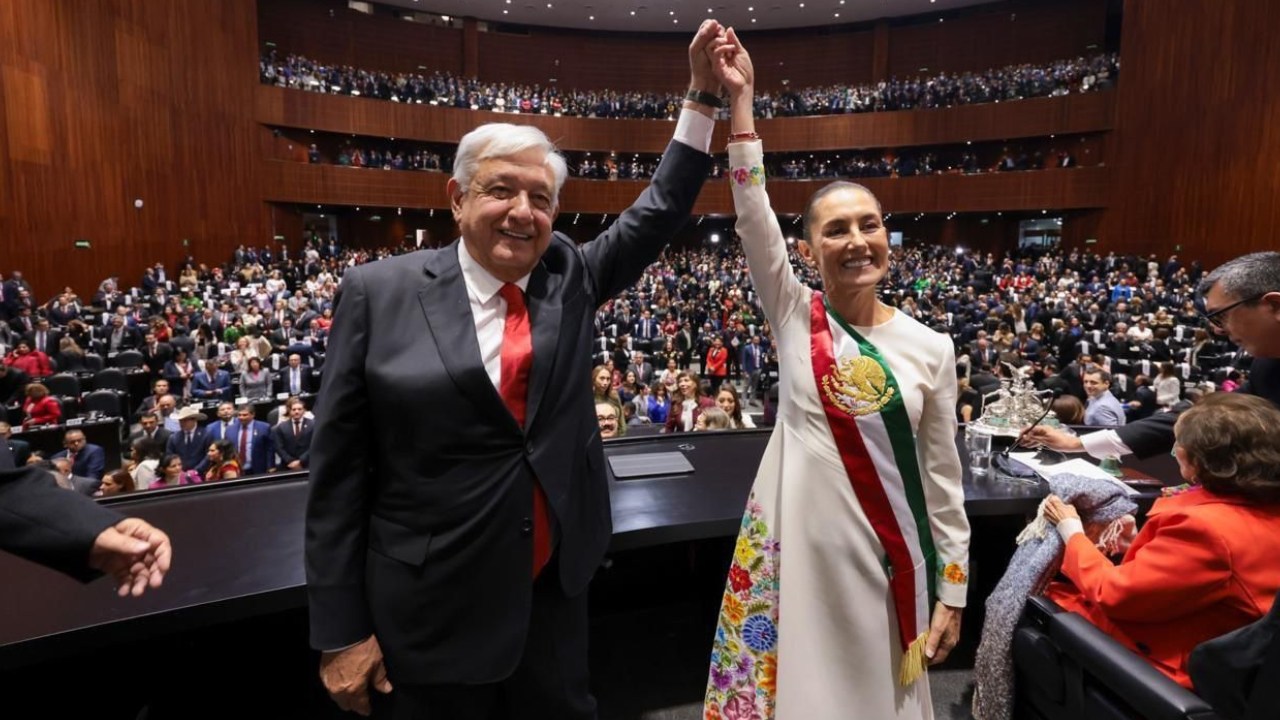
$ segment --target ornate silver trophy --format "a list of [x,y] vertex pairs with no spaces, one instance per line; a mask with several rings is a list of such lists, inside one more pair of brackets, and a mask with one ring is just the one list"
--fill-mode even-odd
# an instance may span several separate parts
[[1001,381],[1000,388],[984,396],[983,412],[981,417],[969,423],[965,431],[996,436],[1016,438],[1028,426],[1039,423],[1058,426],[1058,420],[1048,408],[1052,400],[1052,391],[1037,391],[1029,380],[1006,380]]

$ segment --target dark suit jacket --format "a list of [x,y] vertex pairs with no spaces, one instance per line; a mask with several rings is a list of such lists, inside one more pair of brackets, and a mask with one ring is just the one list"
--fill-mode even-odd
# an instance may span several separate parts
[[[1179,412],[1157,413],[1139,422],[1131,423],[1116,429],[1119,439],[1139,457],[1144,458],[1168,452],[1174,443],[1174,428]],[[1244,392],[1263,397],[1280,408],[1280,358],[1255,358],[1250,371],[1250,380],[1237,392]]]
[[193,377],[191,393],[193,397],[203,399],[231,400],[233,391],[229,372],[218,369],[212,377],[204,371],[197,372]]
[[[105,463],[106,455],[103,447],[87,442],[76,457],[72,467],[72,475],[91,478],[101,480],[105,470]],[[64,450],[57,453],[51,457],[64,457],[68,456],[68,451]]]
[[[301,393],[310,393],[314,392],[312,368],[306,364],[299,367],[300,375]],[[290,383],[290,373],[293,370],[286,365],[279,371],[276,381],[276,393],[291,392]]]
[[62,333],[51,329],[45,333],[45,342],[43,346],[37,347],[36,340],[37,333],[33,331],[24,335],[23,339],[27,341],[33,349],[37,349],[52,357],[58,355],[60,349],[59,345]]
[[82,495],[62,489],[53,483],[48,472],[36,467],[13,469],[7,448],[0,448],[0,548],[24,558],[67,574],[83,582],[94,579],[99,573],[88,568],[86,561],[95,539],[104,530],[122,520],[123,516]]
[[[270,468],[274,451],[274,443],[270,426],[266,422],[254,420],[250,425],[249,458],[239,457],[239,462],[242,469],[242,474],[259,474],[266,473]],[[241,424],[238,420],[231,425],[232,433],[229,439],[239,452],[241,428]]]
[[194,432],[193,440],[189,444],[186,440],[186,433],[181,431],[171,433],[166,444],[166,452],[179,455],[182,459],[184,469],[201,471],[207,464],[207,451],[212,440],[203,428],[197,428]]
[[309,467],[311,452],[315,430],[314,422],[304,418],[302,422],[302,430],[300,434],[294,436],[292,420],[286,419],[271,429],[271,437],[272,447],[280,459],[279,469],[287,469],[288,464],[294,460],[300,460],[303,467]]
[[7,443],[14,462],[16,466],[21,467],[25,465],[31,453],[30,444],[25,441],[14,438],[10,438]]
[[558,582],[570,598],[584,592],[611,538],[611,517],[601,441],[587,385],[594,312],[602,303],[635,283],[686,219],[710,165],[710,156],[672,141],[649,188],[597,240],[581,245],[557,233],[531,275],[527,289],[533,352],[525,427],[517,424],[484,370],[455,243],[352,268],[344,276],[315,413],[318,421],[312,453],[306,546],[312,645],[323,650],[343,647],[376,633],[392,678],[411,684],[495,682],[511,675],[521,657],[530,619],[534,482],[542,484],[555,524]]

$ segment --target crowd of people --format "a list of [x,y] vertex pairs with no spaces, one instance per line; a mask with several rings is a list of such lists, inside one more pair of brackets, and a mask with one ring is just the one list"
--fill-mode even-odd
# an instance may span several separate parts
[[[273,49],[260,58],[260,83],[315,92],[374,98],[396,102],[430,104],[465,109],[602,118],[675,119],[684,96],[669,92],[652,92],[568,89],[552,85],[528,85],[481,81],[440,71],[432,73],[397,73],[328,64],[297,55],[282,55]],[[798,88],[760,95],[755,99],[756,113],[762,117],[805,116],[937,108],[1096,91],[1113,87],[1119,72],[1119,57],[1112,52],[1039,65],[1023,64],[977,72],[943,73],[932,76],[889,80],[871,84]]]
[[308,163],[313,164],[329,163],[349,167],[395,170],[434,171],[450,171],[452,167],[452,156],[424,149],[413,149],[407,150],[350,143],[344,143],[333,157],[328,157],[313,143],[308,148]]
[[[1197,398],[1210,389],[1233,389],[1248,379],[1227,345],[1202,327],[1193,296],[1202,269],[1175,256],[1163,259],[1030,250],[1005,256],[958,253],[948,246],[895,248],[892,269],[882,288],[886,301],[955,341],[962,389],[956,416],[965,421],[981,415],[985,397],[1006,381],[1029,379],[1038,386],[1062,391],[1056,407],[1064,422],[1115,426]],[[184,264],[173,277],[161,266],[148,267],[134,288],[108,278],[86,302],[67,289],[40,305],[19,271],[6,280],[0,332],[0,401],[19,404],[22,425],[33,427],[65,422],[60,402],[39,379],[61,372],[85,372],[85,356],[138,351],[157,391],[130,416],[148,423],[147,414],[175,435],[184,403],[240,399],[266,401],[280,391],[302,396],[315,390],[333,312],[333,298],[346,268],[403,250],[354,251],[315,237],[299,253],[240,247],[225,265]],[[598,398],[612,406],[618,435],[639,424],[671,432],[723,426],[746,427],[763,401],[765,419],[772,419],[768,393],[776,363],[775,341],[735,241],[703,247],[670,250],[630,289],[602,307],[596,315],[595,372],[590,380]],[[184,468],[204,474],[211,437],[187,450]],[[128,448],[135,466],[147,459],[163,463],[163,448]],[[792,266],[814,287],[820,281],[792,248]],[[257,463],[264,471],[280,465]]]

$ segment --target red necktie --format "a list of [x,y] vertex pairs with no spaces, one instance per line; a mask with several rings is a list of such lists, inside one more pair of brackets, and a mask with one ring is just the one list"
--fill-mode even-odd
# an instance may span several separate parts
[[249,428],[248,426],[242,426],[241,429],[240,439],[238,452],[242,465],[247,465],[247,447]]
[[[523,294],[519,287],[511,283],[505,283],[500,292],[507,305],[501,353],[500,395],[519,425],[525,426],[529,375],[532,362],[532,348],[529,318]],[[535,479],[533,503],[533,575],[535,579],[551,557],[551,521],[545,493]]]

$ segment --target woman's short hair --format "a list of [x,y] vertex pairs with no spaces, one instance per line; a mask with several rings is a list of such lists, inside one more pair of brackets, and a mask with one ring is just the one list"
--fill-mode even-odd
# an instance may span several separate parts
[[[695,399],[702,396],[704,393],[700,379],[697,374],[689,370],[684,370],[677,374],[675,387],[673,394],[678,395],[682,400]],[[685,398],[680,388],[680,380],[687,377],[692,381],[695,390],[693,398]]]
[[38,399],[49,396],[49,390],[43,383],[33,382],[26,385],[25,394],[28,398]]
[[553,202],[557,208],[559,194],[567,176],[567,163],[552,141],[539,129],[533,126],[502,123],[489,123],[481,126],[463,136],[459,143],[455,156],[453,178],[465,192],[469,190],[471,181],[481,162],[488,159],[510,157],[532,149],[546,153],[546,165],[553,173]]
[[1218,495],[1241,497],[1255,504],[1280,503],[1280,436],[1275,430],[1280,424],[1280,410],[1268,401],[1256,396],[1238,393],[1214,393],[1205,397],[1180,416],[1175,427],[1177,442],[1196,471],[1196,478],[1203,487]]

